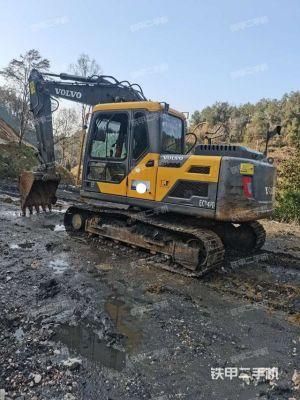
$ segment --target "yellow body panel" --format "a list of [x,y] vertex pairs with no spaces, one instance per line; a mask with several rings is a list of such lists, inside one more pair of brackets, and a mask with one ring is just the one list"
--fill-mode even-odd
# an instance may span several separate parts
[[[134,102],[130,102],[110,103],[99,104],[95,106],[94,105],[93,112],[100,111],[114,111],[114,110],[118,111],[127,110],[144,109],[151,112],[157,112],[161,111],[165,108],[164,107],[161,103],[157,102],[149,101],[138,101]],[[186,119],[185,115],[171,108],[169,108],[169,113],[179,117],[184,120]]]
[[[151,200],[155,200],[156,173],[158,162],[159,154],[152,153],[148,153],[132,170],[127,177],[126,177],[119,183],[97,182],[97,184],[101,193],[115,195],[132,197]],[[149,188],[145,193],[138,193],[135,189],[131,189],[133,181],[137,181],[148,182]],[[154,167],[146,167],[145,164],[150,160],[154,160]]]
[[[220,156],[206,156],[192,155],[186,160],[182,166],[178,168],[158,166],[159,159],[160,155],[155,153],[148,153],[132,170],[120,183],[97,182],[101,193],[113,195],[126,196],[134,198],[150,200],[162,201],[167,194],[178,180],[186,180],[217,183],[219,178],[219,173],[221,158]],[[198,166],[209,167],[209,174],[188,172],[192,166]],[[146,184],[148,189],[145,193],[138,193],[134,187],[137,182],[141,182]],[[146,163],[150,160],[154,160],[154,166],[150,167],[146,167]]]
[[101,193],[108,194],[123,196],[126,196],[127,190],[127,177],[126,177],[119,183],[101,182],[97,182],[97,184]]
[[[128,187],[127,196],[142,199],[155,200],[156,186],[156,179],[159,154],[152,153],[148,153],[129,174],[128,179]],[[145,193],[139,193],[134,189],[132,189],[132,186],[135,181],[141,181],[146,183],[149,188]],[[146,167],[145,164],[150,160],[154,160],[154,167]]]
[[[182,166],[178,168],[168,167],[158,167],[157,176],[157,184],[155,200],[158,201],[162,201],[169,191],[179,179],[184,180],[188,180],[204,182],[210,182],[217,183],[219,178],[219,173],[221,158],[220,156],[209,156],[191,155],[185,162]],[[193,166],[197,166],[210,167],[210,170],[208,174],[196,173],[191,173],[187,171]]]

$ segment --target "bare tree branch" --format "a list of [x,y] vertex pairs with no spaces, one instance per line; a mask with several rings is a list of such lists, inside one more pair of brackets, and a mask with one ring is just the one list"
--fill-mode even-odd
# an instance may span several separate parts
[[7,67],[0,71],[0,75],[7,79],[8,84],[15,94],[19,102],[18,113],[18,117],[20,125],[19,128],[19,143],[21,144],[29,123],[30,117],[28,80],[31,69],[35,68],[41,71],[46,71],[50,68],[50,63],[48,59],[42,58],[38,50],[32,49],[20,56],[19,59],[15,59],[11,60]]

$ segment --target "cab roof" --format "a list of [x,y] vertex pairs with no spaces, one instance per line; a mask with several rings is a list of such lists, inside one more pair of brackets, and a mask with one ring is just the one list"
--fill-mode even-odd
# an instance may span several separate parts
[[[98,104],[94,106],[93,111],[93,112],[100,111],[127,110],[132,109],[146,109],[147,111],[154,112],[162,111],[164,109],[164,105],[163,104],[159,102],[149,101],[136,101],[132,102],[128,102],[110,103]],[[175,110],[171,108],[169,108],[169,113],[182,119],[186,119],[185,115],[182,113]]]

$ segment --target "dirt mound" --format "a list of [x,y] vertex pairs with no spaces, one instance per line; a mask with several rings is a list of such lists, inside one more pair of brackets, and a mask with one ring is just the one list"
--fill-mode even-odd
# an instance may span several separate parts
[[19,138],[17,134],[13,128],[7,124],[4,120],[0,119],[0,144],[17,143],[19,140]]

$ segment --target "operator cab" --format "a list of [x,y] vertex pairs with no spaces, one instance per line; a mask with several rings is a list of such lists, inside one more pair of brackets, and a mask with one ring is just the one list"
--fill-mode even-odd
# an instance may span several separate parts
[[184,142],[186,126],[184,114],[168,108],[168,110],[162,103],[147,101],[135,102],[112,103],[100,104],[94,107],[88,135],[85,155],[83,187],[86,190],[97,190],[96,182],[120,183],[137,164],[148,154],[184,154]]

